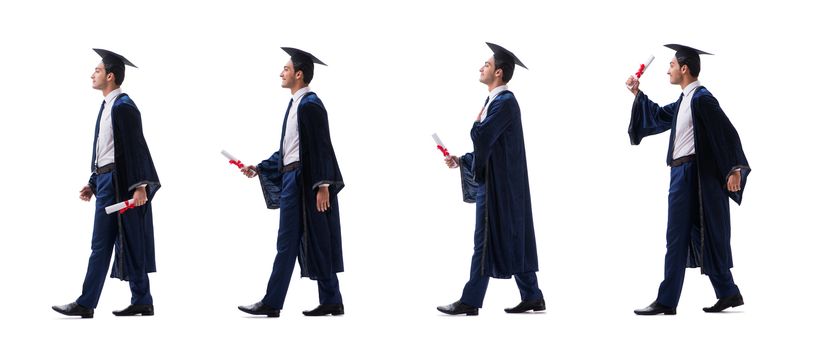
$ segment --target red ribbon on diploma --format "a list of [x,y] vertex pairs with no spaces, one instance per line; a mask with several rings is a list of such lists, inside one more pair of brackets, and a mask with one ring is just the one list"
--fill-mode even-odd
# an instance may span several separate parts
[[128,200],[126,201],[124,201],[125,207],[119,210],[119,214],[123,214],[125,212],[129,209],[131,209],[135,208],[135,206],[134,204],[130,204]]
[[239,168],[244,168],[244,164],[239,160],[230,160],[229,163],[235,165]]
[[449,155],[449,154],[448,150],[441,145],[437,145],[437,148],[443,153],[444,157],[448,157]]
[[639,69],[635,74],[637,78],[640,78],[642,75],[646,67],[645,64],[641,64]]

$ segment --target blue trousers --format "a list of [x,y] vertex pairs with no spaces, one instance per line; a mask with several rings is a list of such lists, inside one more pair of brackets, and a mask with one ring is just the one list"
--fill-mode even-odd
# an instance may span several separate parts
[[[299,253],[300,243],[303,228],[302,223],[303,214],[301,182],[301,169],[285,172],[282,176],[282,188],[280,200],[280,222],[277,239],[277,252],[265,296],[262,300],[264,304],[277,309],[282,309],[296,261]],[[342,299],[336,274],[332,274],[332,278],[324,279],[317,279],[320,304],[342,304]]]
[[[490,278],[482,272],[482,257],[484,252],[485,226],[484,220],[485,210],[485,191],[481,188],[476,197],[476,222],[474,236],[474,250],[471,264],[470,277],[464,288],[460,301],[468,305],[480,308],[482,305]],[[520,292],[521,300],[533,300],[542,299],[543,295],[538,286],[537,276],[535,272],[527,272],[514,275],[518,288]]]
[[[665,258],[664,279],[659,288],[657,302],[668,307],[677,307],[683,284],[690,246],[691,234],[700,227],[699,200],[699,189],[697,165],[695,161],[690,161],[679,166],[671,168],[671,179],[668,200],[668,222],[666,235],[667,245],[667,251]],[[739,289],[735,284],[731,273],[729,269],[725,273],[717,274],[707,271],[708,276],[718,298],[728,297],[739,293]]]
[[[89,258],[86,276],[83,284],[81,296],[75,301],[80,305],[89,308],[96,308],[98,303],[110,264],[114,245],[119,231],[119,214],[106,214],[105,207],[115,203],[115,171],[97,176],[95,212],[93,231],[91,246],[92,251]],[[132,295],[131,304],[152,304],[153,302],[150,292],[149,279],[146,272],[137,273],[130,268],[129,284]]]

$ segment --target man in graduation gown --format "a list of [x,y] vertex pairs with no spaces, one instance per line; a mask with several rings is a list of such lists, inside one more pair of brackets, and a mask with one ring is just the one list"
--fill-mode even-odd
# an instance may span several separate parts
[[[96,196],[95,214],[91,253],[81,295],[76,301],[66,305],[51,307],[56,311],[66,315],[92,318],[98,303],[114,248],[115,254],[111,277],[128,281],[132,295],[130,305],[121,311],[112,311],[116,316],[145,315],[154,315],[153,301],[150,291],[148,273],[156,271],[151,201],[160,187],[160,183],[143,132],[140,112],[131,98],[121,90],[126,65],[135,67],[129,60],[116,53],[100,49],[94,49],[102,58],[91,77],[94,89],[101,90],[104,98],[98,113],[94,138],[90,179],[80,192],[80,199],[90,201],[92,194]],[[133,199],[135,203],[123,212],[106,214],[105,207]]]
[[488,86],[489,96],[471,129],[471,135],[474,151],[461,157],[451,156],[446,157],[446,164],[451,168],[461,168],[465,200],[476,203],[476,220],[470,277],[459,300],[451,304],[437,307],[438,311],[452,315],[477,315],[482,305],[490,277],[508,279],[514,275],[522,300],[516,307],[504,309],[508,313],[545,310],[545,302],[537,281],[538,261],[534,230],[520,108],[514,95],[506,85],[511,79],[516,65],[527,68],[513,53],[498,45],[487,43],[494,53],[480,69],[480,82]]
[[709,277],[718,300],[714,306],[703,308],[704,312],[719,312],[728,308],[743,305],[743,299],[730,271],[733,265],[730,243],[730,229],[729,198],[740,205],[750,169],[737,132],[711,93],[699,83],[700,61],[699,55],[708,53],[687,46],[672,44],[666,46],[677,51],[668,71],[671,84],[682,86],[682,94],[676,102],[663,106],[654,103],[640,90],[638,80],[631,76],[626,83],[635,97],[628,131],[632,145],[638,145],[644,137],[670,130],[667,164],[671,167],[671,180],[668,201],[667,248],[664,279],[659,288],[657,299],[647,307],[634,311],[640,315],[675,314],[683,283],[686,267],[700,267],[702,273]]
[[344,309],[336,273],[343,271],[342,245],[337,195],[344,185],[331,141],[326,110],[319,97],[307,87],[313,77],[315,64],[326,65],[311,54],[294,48],[282,47],[290,56],[281,73],[282,87],[290,90],[292,94],[282,126],[280,149],[268,159],[255,166],[249,166],[240,170],[249,177],[259,176],[265,198],[269,208],[280,209],[280,221],[277,240],[277,253],[264,298],[255,304],[238,307],[242,311],[250,314],[279,317],[297,258],[299,262],[302,277],[307,277],[317,281],[320,305],[315,309],[302,312],[307,316],[343,315]]

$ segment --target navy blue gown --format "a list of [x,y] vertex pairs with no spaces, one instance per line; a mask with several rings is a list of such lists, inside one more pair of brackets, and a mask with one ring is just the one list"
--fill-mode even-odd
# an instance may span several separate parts
[[[297,111],[299,132],[301,173],[299,184],[301,188],[302,231],[298,259],[302,276],[315,280],[334,278],[336,273],[344,271],[342,249],[341,231],[337,195],[343,189],[344,184],[331,141],[327,115],[324,105],[314,92],[308,92],[301,100]],[[261,185],[267,206],[271,209],[278,209],[282,182],[282,159],[281,150],[276,152],[268,159],[263,161],[257,166]],[[316,210],[316,194],[318,187],[323,184],[329,185],[331,207],[328,211],[321,213]],[[287,117],[282,129],[282,140],[284,137]]]
[[[700,267],[703,274],[712,275],[728,274],[733,265],[730,241],[731,233],[728,197],[738,204],[742,201],[747,179],[751,169],[743,151],[739,135],[711,93],[701,85],[693,95],[691,105],[696,155],[696,175],[698,179],[699,217],[693,219],[698,222],[691,235],[686,267]],[[675,119],[681,100],[664,106],[660,106],[648,98],[643,92],[639,92],[633,104],[628,132],[632,145],[638,145],[644,137],[671,130],[670,145],[667,157],[668,165],[672,159],[672,144],[675,137]],[[736,167],[741,169],[741,191],[729,192],[726,187],[727,177]]]

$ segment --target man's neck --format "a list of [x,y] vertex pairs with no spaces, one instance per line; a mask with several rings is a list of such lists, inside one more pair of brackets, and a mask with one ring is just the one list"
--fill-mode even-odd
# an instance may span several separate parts
[[295,95],[297,91],[298,91],[306,87],[308,87],[308,84],[298,84],[295,86],[291,87],[291,96]]
[[488,91],[490,92],[499,87],[504,85],[506,84],[499,80],[492,83],[488,84]]
[[692,77],[688,79],[683,79],[681,83],[679,84],[683,92],[687,86],[699,80],[698,79],[697,77]]
[[120,88],[119,86],[111,85],[105,87],[101,90],[102,92],[104,97],[108,96],[111,92],[115,90]]

